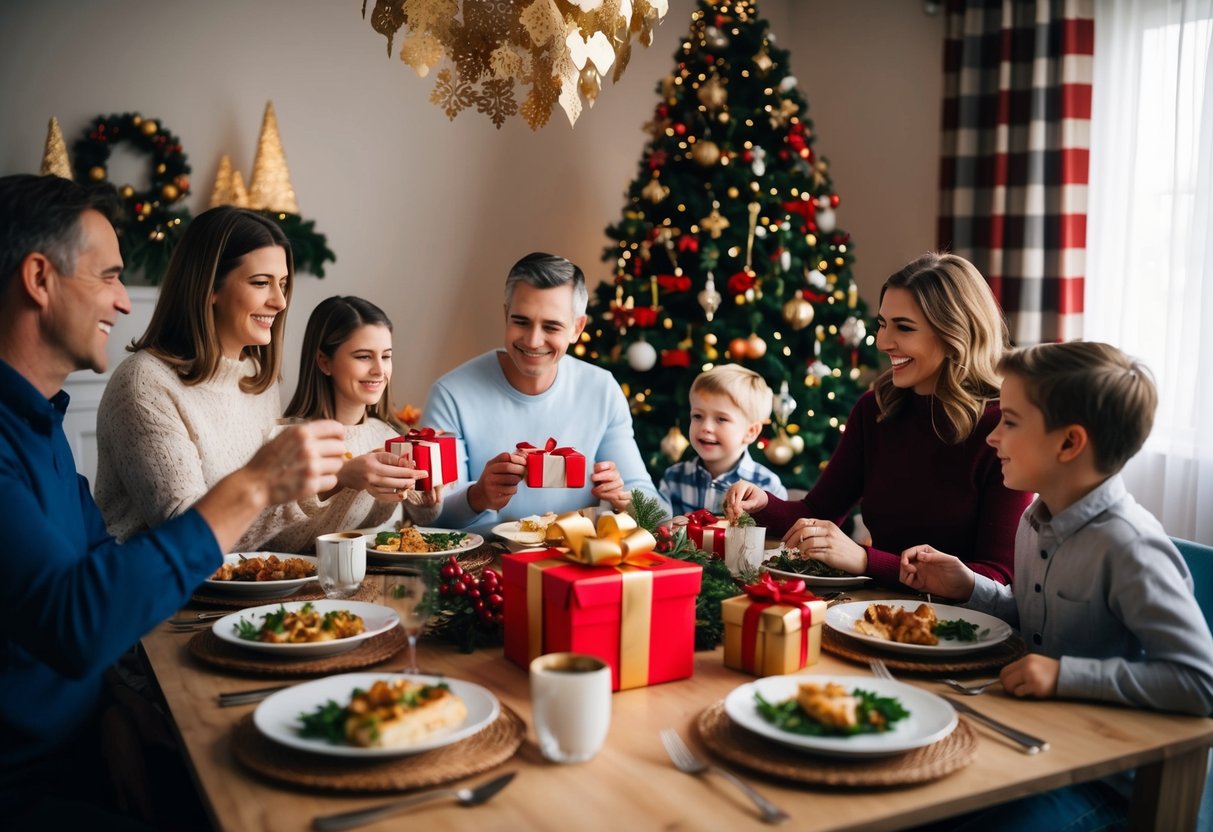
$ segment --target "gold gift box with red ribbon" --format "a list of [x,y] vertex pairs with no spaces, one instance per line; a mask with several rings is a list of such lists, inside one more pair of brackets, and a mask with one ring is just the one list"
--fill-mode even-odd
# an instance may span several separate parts
[[458,480],[456,436],[429,428],[411,430],[405,435],[389,439],[385,444],[386,451],[412,460],[413,467],[427,472],[428,476],[417,481],[415,486],[418,491],[428,491],[440,485],[444,485]]
[[695,605],[702,577],[702,567],[652,553],[656,540],[628,515],[604,514],[595,523],[577,513],[560,515],[546,531],[550,548],[502,556],[505,591],[505,656],[525,669],[533,658],[546,653],[568,651],[594,655],[611,664],[614,691],[690,677],[693,671]]
[[775,582],[765,573],[759,582],[745,587],[746,594],[721,601],[724,630],[724,663],[726,667],[761,676],[789,674],[816,663],[820,656],[821,632],[826,610],[826,602],[806,590],[803,581]]

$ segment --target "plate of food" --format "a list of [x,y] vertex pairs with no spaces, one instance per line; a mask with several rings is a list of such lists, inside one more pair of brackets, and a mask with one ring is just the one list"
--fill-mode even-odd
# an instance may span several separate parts
[[484,687],[465,681],[435,676],[380,673],[339,674],[299,684],[270,696],[254,711],[254,725],[266,738],[291,748],[331,756],[365,758],[401,756],[445,746],[471,736],[493,722],[501,711],[497,698]]
[[735,723],[752,732],[785,745],[822,755],[841,757],[875,757],[893,755],[932,744],[948,736],[957,727],[957,714],[944,698],[904,683],[867,676],[822,676],[801,674],[765,677],[742,685],[728,694],[723,705],[726,713]]
[[212,628],[214,635],[223,641],[252,651],[270,653],[280,658],[310,658],[339,654],[356,648],[365,640],[390,630],[399,624],[399,616],[386,606],[343,599],[327,599],[305,602],[285,602],[254,607],[230,614],[215,621]]
[[209,594],[240,596],[250,598],[274,598],[285,597],[295,593],[307,583],[316,579],[317,571],[316,557],[266,552],[238,552],[225,555],[223,564],[202,586]]
[[798,552],[781,548],[775,555],[762,562],[761,568],[780,580],[803,580],[807,586],[844,588],[863,585],[873,579],[867,576],[855,575],[833,568],[818,560],[800,557]]
[[1012,635],[1012,628],[1005,622],[991,615],[963,608],[913,600],[878,600],[839,604],[827,610],[825,624],[838,632],[876,647],[893,652],[921,656],[953,657],[977,652],[997,645]]
[[506,542],[511,551],[519,551],[539,547],[544,544],[547,528],[556,520],[557,514],[549,512],[543,515],[534,515],[515,521],[505,522],[493,527],[492,533]]
[[395,563],[423,558],[442,558],[479,548],[485,542],[479,534],[456,530],[422,527],[406,527],[398,530],[363,530],[367,535],[366,547],[368,556],[373,560]]

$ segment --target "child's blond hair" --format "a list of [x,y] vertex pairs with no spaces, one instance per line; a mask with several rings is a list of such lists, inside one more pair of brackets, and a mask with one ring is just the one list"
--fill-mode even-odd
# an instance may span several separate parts
[[1158,399],[1155,386],[1146,366],[1111,345],[1095,342],[1069,342],[1032,346],[1004,355],[998,367],[1002,373],[1015,376],[1023,382],[1027,399],[1042,412],[1046,432],[1076,423],[1087,430],[1097,469],[1104,474],[1115,474],[1143,445],[1151,430]]
[[750,424],[766,422],[772,410],[773,398],[771,389],[758,373],[736,364],[723,364],[701,373],[692,384],[691,393],[718,395],[728,398],[742,413]]

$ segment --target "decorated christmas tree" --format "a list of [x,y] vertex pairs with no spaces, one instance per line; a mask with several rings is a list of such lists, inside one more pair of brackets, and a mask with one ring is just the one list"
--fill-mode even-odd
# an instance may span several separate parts
[[638,443],[654,478],[688,453],[689,389],[697,373],[715,364],[734,361],[761,373],[776,394],[771,421],[758,441],[767,463],[789,487],[809,488],[836,445],[851,407],[868,382],[877,355],[852,275],[853,245],[848,234],[835,224],[839,197],[834,191],[827,160],[817,153],[807,104],[790,69],[788,52],[779,48],[751,0],[699,0],[688,34],[676,52],[674,73],[663,79],[638,174],[629,187],[621,221],[606,230],[615,242],[603,256],[614,268],[614,279],[599,286],[590,308],[591,320],[574,353],[613,371],[631,404]]

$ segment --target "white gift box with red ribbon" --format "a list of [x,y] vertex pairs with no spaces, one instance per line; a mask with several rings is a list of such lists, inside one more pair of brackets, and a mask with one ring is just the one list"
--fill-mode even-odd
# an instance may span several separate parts
[[408,434],[388,440],[385,444],[386,451],[412,460],[412,467],[427,472],[428,476],[417,481],[415,486],[418,491],[428,491],[440,485],[446,485],[459,479],[456,452],[456,437],[430,428],[417,430],[410,430]]

